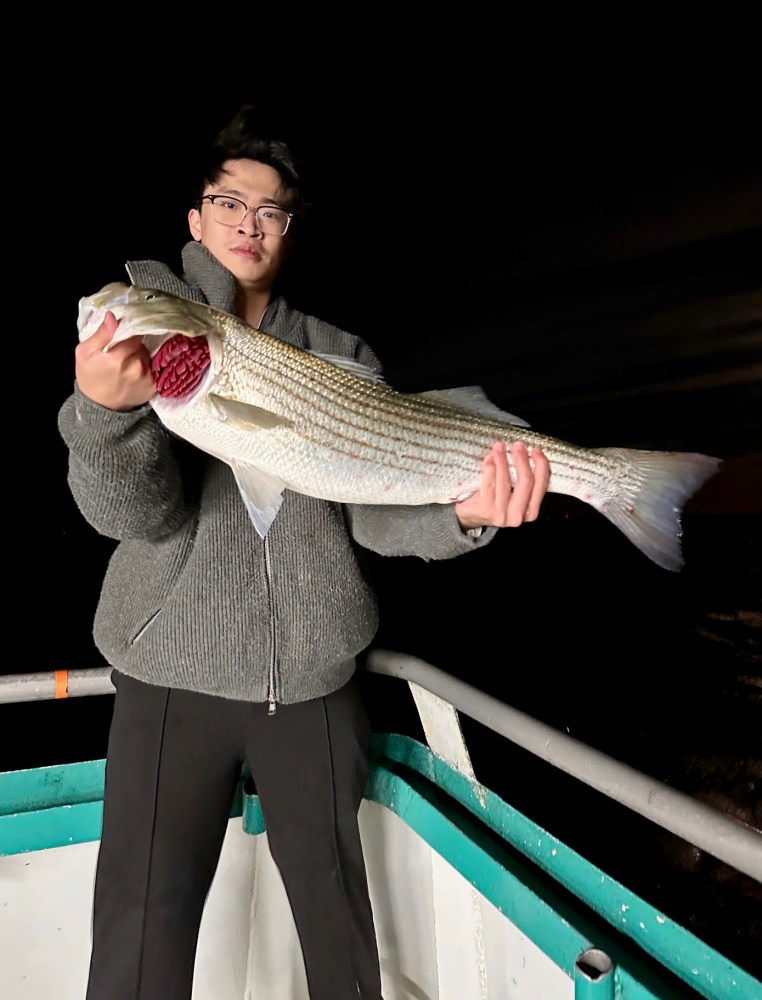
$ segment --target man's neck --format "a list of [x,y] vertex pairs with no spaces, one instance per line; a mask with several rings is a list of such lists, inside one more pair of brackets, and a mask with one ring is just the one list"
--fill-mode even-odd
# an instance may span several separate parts
[[236,298],[236,314],[251,326],[258,328],[263,320],[266,309],[271,297],[271,291],[244,290],[239,288]]

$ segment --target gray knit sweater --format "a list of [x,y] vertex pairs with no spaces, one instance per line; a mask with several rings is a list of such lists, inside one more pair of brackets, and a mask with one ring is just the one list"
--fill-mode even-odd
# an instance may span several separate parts
[[[491,528],[475,539],[461,530],[451,505],[407,507],[341,505],[286,491],[282,507],[263,541],[250,521],[230,467],[169,434],[148,404],[126,413],[109,410],[88,399],[76,387],[60,409],[58,427],[69,450],[69,486],[81,513],[97,532],[118,541],[107,570],[96,611],[93,635],[97,647],[112,667],[142,681],[249,701],[291,703],[324,695],[343,685],[355,669],[355,656],[371,643],[378,625],[376,599],[364,571],[360,546],[385,555],[413,555],[428,559],[449,558],[487,544],[496,532]],[[190,243],[183,249],[183,281],[161,262],[129,262],[126,270],[133,284],[161,289],[234,311],[234,276],[198,243]],[[380,363],[364,341],[318,319],[290,308],[282,297],[269,304],[260,328],[304,349],[352,357],[378,370]]]

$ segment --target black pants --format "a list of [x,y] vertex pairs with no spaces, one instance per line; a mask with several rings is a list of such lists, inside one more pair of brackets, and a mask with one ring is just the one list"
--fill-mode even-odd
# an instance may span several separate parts
[[242,764],[250,768],[262,806],[270,849],[282,877],[300,939],[311,1000],[381,1000],[378,954],[357,819],[367,777],[368,721],[355,681],[326,697],[279,708],[269,717],[266,704],[240,702],[140,683],[114,671],[116,694],[107,755],[103,829],[97,865],[93,917],[93,942],[87,1000],[190,1000],[197,938],[205,900],[216,869]]

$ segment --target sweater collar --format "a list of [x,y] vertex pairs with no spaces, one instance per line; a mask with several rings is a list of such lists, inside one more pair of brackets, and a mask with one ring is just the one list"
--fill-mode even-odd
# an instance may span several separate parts
[[[226,268],[199,242],[189,241],[182,249],[183,278],[190,285],[201,288],[208,303],[214,307],[229,312],[235,312],[236,281],[232,273]],[[290,311],[283,297],[277,296],[271,299],[266,309],[260,325],[262,329],[269,331],[280,338],[301,347],[306,344],[300,325],[290,321]]]
[[190,284],[201,288],[209,304],[214,307],[229,312],[235,312],[236,283],[233,274],[220,263],[201,243],[190,241],[184,247],[182,251],[183,277]]

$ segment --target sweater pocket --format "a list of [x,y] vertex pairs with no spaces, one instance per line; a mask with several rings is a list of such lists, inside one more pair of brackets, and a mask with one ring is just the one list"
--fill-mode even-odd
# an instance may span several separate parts
[[138,643],[156,621],[183,572],[192,550],[196,533],[195,520],[162,541],[125,540],[118,545],[111,557],[105,576],[94,620],[93,637],[100,652],[112,662],[118,662],[133,645]]

